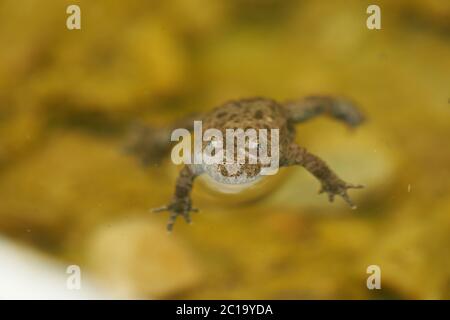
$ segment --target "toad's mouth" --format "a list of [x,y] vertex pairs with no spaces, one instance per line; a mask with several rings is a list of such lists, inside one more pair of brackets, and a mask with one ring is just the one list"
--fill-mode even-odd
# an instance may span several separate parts
[[219,192],[229,194],[236,194],[240,192],[256,185],[261,181],[264,176],[258,176],[253,179],[249,180],[237,180],[240,178],[236,178],[224,177],[220,178],[214,177],[208,174],[199,177],[208,187]]
[[253,182],[261,177],[260,172],[260,167],[255,165],[228,164],[217,164],[215,165],[206,165],[205,171],[213,180],[219,183],[229,185],[244,185]]

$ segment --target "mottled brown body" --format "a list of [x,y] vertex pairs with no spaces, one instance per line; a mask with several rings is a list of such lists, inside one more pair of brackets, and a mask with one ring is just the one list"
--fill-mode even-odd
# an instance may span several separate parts
[[[330,201],[333,201],[335,194],[341,196],[351,207],[355,208],[347,193],[348,188],[361,188],[362,186],[349,184],[340,179],[321,159],[295,143],[295,125],[321,114],[326,114],[342,122],[351,127],[355,127],[363,121],[363,117],[349,100],[327,96],[312,96],[300,100],[287,102],[282,104],[270,99],[262,98],[245,99],[227,102],[195,120],[202,120],[203,126],[203,131],[212,128],[220,130],[225,137],[225,129],[279,129],[279,142],[280,166],[301,165],[317,178],[322,186],[320,192],[327,192]],[[154,210],[155,212],[167,210],[171,212],[168,230],[172,230],[175,219],[178,215],[182,215],[187,222],[191,221],[189,212],[193,210],[190,195],[195,177],[205,172],[205,167],[197,165],[186,165],[181,171],[177,181],[175,193],[170,204]],[[167,133],[171,131],[166,128],[163,142],[159,141],[161,135],[145,135],[146,142],[142,144],[143,138],[132,146],[131,150],[142,157],[148,159],[147,153],[154,153],[154,146],[170,145]],[[252,164],[246,163],[241,166],[238,174],[246,174],[251,177],[258,175],[261,168],[259,164]],[[228,172],[221,167],[221,174],[226,177]],[[192,123],[186,127],[191,129]]]
[[[202,118],[204,131],[208,129],[219,129],[225,138],[227,129],[253,129],[257,131],[264,128],[269,133],[267,137],[269,146],[271,142],[270,130],[275,129],[279,129],[279,151],[281,155],[295,138],[295,130],[294,125],[289,119],[288,111],[275,101],[270,99],[260,98],[253,98],[234,101],[230,101],[214,109]],[[260,174],[262,164],[251,164],[247,162],[241,166],[238,173],[250,178]],[[224,166],[220,166],[221,174],[225,177],[231,176]],[[206,147],[207,142],[203,142],[203,147]]]

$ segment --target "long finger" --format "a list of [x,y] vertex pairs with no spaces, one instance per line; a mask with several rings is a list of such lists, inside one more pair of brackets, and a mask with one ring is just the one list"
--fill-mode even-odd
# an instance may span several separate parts
[[162,206],[162,207],[151,209],[151,212],[156,213],[166,211],[170,210],[169,209],[169,207],[167,206]]
[[363,188],[366,186],[359,184],[347,184],[346,186],[347,188],[358,189]]
[[351,200],[347,193],[345,192],[341,194],[342,197],[350,207],[352,209],[356,209],[357,207]]

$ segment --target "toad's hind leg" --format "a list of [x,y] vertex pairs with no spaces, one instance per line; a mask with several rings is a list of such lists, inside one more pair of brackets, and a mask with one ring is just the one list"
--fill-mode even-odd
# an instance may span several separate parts
[[362,185],[355,185],[347,183],[339,178],[327,165],[322,159],[310,153],[305,149],[293,143],[284,153],[282,156],[280,164],[282,166],[300,165],[302,166],[319,180],[322,186],[319,193],[327,192],[330,203],[334,200],[334,196],[337,195],[341,196],[348,204],[352,209],[356,208],[347,193],[347,189],[354,188],[362,188]]
[[156,127],[148,124],[136,123],[131,126],[126,137],[123,148],[126,153],[133,155],[139,159],[143,165],[158,164],[169,154],[173,144],[171,140],[171,133],[176,129],[183,128],[192,131],[193,129],[194,120],[201,119],[201,115],[197,114],[193,114],[191,115],[179,120],[170,126]]
[[355,127],[361,124],[365,120],[362,114],[353,103],[346,99],[338,97],[326,96],[309,96],[299,100],[289,101],[283,104],[288,111],[291,119],[293,122],[298,123],[304,122],[319,115],[324,114],[328,115],[335,119],[344,123],[351,127]]

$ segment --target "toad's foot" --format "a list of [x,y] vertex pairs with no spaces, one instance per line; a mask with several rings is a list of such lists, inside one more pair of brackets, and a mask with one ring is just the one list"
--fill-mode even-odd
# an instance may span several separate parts
[[324,182],[322,183],[322,187],[319,192],[319,194],[325,192],[328,194],[329,202],[333,202],[335,194],[336,195],[338,195],[342,197],[352,209],[356,209],[357,207],[351,200],[347,193],[348,188],[349,189],[359,189],[365,187],[362,185],[356,185],[347,183],[339,179],[331,182]]
[[198,209],[192,208],[191,203],[192,202],[181,199],[176,199],[169,205],[158,208],[152,209],[152,212],[158,212],[169,211],[170,213],[169,220],[167,225],[167,229],[170,233],[173,229],[173,226],[177,217],[182,214],[186,222],[190,224],[191,222],[190,212],[198,212]]

